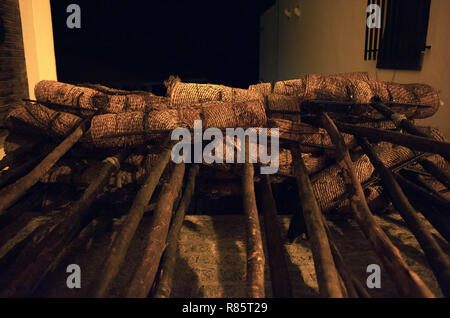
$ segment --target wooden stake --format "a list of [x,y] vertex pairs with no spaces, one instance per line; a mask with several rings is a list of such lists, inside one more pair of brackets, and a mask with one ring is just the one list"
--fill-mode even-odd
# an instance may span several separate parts
[[249,298],[265,298],[264,277],[264,272],[265,260],[262,239],[254,189],[254,169],[253,164],[249,162],[249,144],[248,137],[246,137],[245,151],[246,159],[246,163],[244,164],[243,185],[243,202],[247,225],[247,290]]
[[384,186],[397,211],[399,211],[405,222],[420,244],[431,267],[446,297],[450,297],[450,262],[447,256],[424,226],[422,222],[418,217],[417,211],[413,208],[397,182],[391,171],[386,167],[373,150],[366,138],[359,138],[359,143],[362,147],[374,166],[381,178]]
[[272,192],[270,176],[268,175],[263,175],[261,185],[261,195],[262,201],[261,203],[265,229],[270,271],[272,290],[272,296],[275,298],[292,298],[292,290],[290,282],[289,274],[285,256],[285,251],[281,237],[277,216],[277,210],[275,201]]
[[450,161],[450,143],[436,140],[435,139],[417,136],[373,128],[363,127],[345,123],[337,122],[336,125],[340,130],[347,133],[369,138],[370,140],[379,141],[386,141],[413,149],[414,150],[439,154],[443,156],[446,160]]
[[137,270],[132,279],[126,294],[127,297],[136,298],[146,298],[153,286],[162,255],[166,247],[166,241],[172,216],[173,205],[178,196],[182,186],[185,169],[185,163],[179,163],[173,170],[169,183],[163,185],[163,189],[154,214],[151,226],[148,232],[147,243],[142,260],[141,260]]
[[294,172],[297,182],[298,190],[302,206],[304,219],[307,227],[313,255],[315,268],[319,287],[319,291],[322,297],[331,298],[343,298],[343,292],[340,287],[339,276],[335,265],[327,235],[324,225],[321,211],[314,194],[313,188],[306,169],[303,159],[296,148],[292,146],[291,151],[294,164]]
[[54,266],[54,261],[67,244],[73,239],[81,228],[91,205],[97,196],[104,188],[107,183],[112,172],[119,170],[121,161],[127,156],[129,151],[125,150],[114,157],[110,157],[105,160],[99,174],[87,188],[80,199],[72,205],[70,209],[59,218],[41,227],[34,233],[29,241],[30,243],[26,246],[17,259],[14,271],[16,274],[8,287],[0,295],[4,297],[22,297],[29,296],[37,287],[41,281]]
[[81,122],[79,126],[66,138],[49,154],[29,173],[12,184],[0,190],[0,197],[2,198],[0,201],[0,215],[4,213],[11,206],[24,195],[24,193],[39,181],[40,177],[49,171],[53,165],[75,145],[82,136],[88,127],[90,123],[92,116]]
[[182,197],[172,222],[168,236],[167,243],[167,247],[161,262],[161,269],[157,289],[154,295],[155,298],[169,298],[171,293],[173,284],[173,279],[177,255],[177,248],[180,231],[182,227],[186,211],[191,201],[195,188],[195,182],[199,169],[199,165],[192,165],[189,170],[188,180]]
[[111,283],[119,271],[120,267],[124,260],[132,239],[146,209],[156,187],[159,182],[161,176],[170,159],[171,153],[171,143],[160,155],[158,160],[152,168],[136,196],[129,211],[126,219],[114,241],[113,246],[109,254],[106,258],[102,266],[102,270],[91,285],[89,294],[95,297],[105,297],[109,289]]
[[399,251],[393,244],[381,228],[376,222],[368,206],[360,183],[357,176],[346,145],[343,138],[334,123],[326,113],[323,113],[321,117],[322,124],[329,134],[333,143],[336,147],[336,159],[338,163],[342,168],[343,176],[347,186],[350,197],[351,208],[355,218],[361,229],[368,239],[390,275],[400,294],[404,297],[436,297],[423,282],[417,274],[410,269],[402,257]]

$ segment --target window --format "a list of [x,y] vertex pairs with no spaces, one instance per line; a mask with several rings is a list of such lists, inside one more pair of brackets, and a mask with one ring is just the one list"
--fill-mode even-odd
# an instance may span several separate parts
[[[421,70],[423,53],[427,47],[426,42],[428,27],[431,0],[368,0],[369,5],[373,4],[377,4],[380,9],[379,17],[381,21],[379,28],[366,26],[366,45],[365,60],[377,60],[377,68],[386,69]],[[368,12],[368,17],[372,13]]]

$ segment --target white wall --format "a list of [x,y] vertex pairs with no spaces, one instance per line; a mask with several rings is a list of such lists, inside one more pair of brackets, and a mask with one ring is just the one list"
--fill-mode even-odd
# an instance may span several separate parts
[[29,93],[30,98],[34,100],[34,90],[35,84],[41,80],[56,80],[57,78],[53,36],[53,31],[51,13],[50,0],[19,0],[23,37],[28,81]]
[[[366,8],[367,0],[278,0],[276,4],[261,17],[261,37],[260,76],[262,80],[269,81],[291,79],[310,73],[320,73],[325,74],[354,71],[368,71],[372,78],[382,80],[404,83],[420,82],[428,84],[440,90],[441,98],[445,104],[433,117],[419,121],[420,124],[432,125],[440,129],[450,138],[450,0],[432,0],[427,43],[433,47],[425,52],[422,71],[406,71],[382,70],[376,69],[376,61],[364,61],[364,52]],[[297,6],[301,9],[301,16],[288,18],[284,13],[284,9],[292,9]]]

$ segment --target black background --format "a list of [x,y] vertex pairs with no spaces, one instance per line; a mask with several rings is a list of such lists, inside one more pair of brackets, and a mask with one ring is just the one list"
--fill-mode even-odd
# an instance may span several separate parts
[[[90,82],[109,84],[116,87],[125,82],[138,89],[139,83],[150,82],[161,82],[171,75],[178,75],[186,81],[219,83],[236,87],[245,87],[258,81],[259,57],[259,16],[273,4],[274,0],[189,0],[144,1],[80,0],[52,0],[51,2],[58,80],[71,83]],[[81,29],[69,29],[66,25],[67,17],[71,14],[66,12],[67,5],[77,3],[81,8]]]

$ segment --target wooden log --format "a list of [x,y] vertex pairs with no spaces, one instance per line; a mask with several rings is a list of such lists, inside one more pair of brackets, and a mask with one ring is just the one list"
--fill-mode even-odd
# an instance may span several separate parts
[[144,253],[137,270],[132,279],[126,294],[127,297],[136,298],[143,298],[147,297],[154,283],[162,255],[166,247],[166,241],[172,216],[173,205],[178,196],[182,186],[185,169],[185,164],[181,163],[176,165],[171,176],[170,182],[164,185],[154,214],[151,226],[148,232],[147,243]]
[[288,269],[285,256],[286,252],[283,245],[277,217],[277,210],[275,201],[272,192],[270,175],[263,175],[260,188],[261,190],[261,205],[264,222],[270,271],[272,290],[272,296],[275,298],[292,298],[292,289],[290,281]]
[[171,143],[163,151],[147,176],[144,182],[136,196],[126,218],[125,222],[114,241],[113,247],[103,263],[101,271],[90,287],[89,295],[96,297],[105,297],[107,293],[111,283],[117,274],[125,258],[132,239],[145,211],[162,174],[170,159],[171,153]]
[[186,186],[182,197],[172,222],[168,236],[167,245],[161,264],[161,269],[159,277],[158,285],[153,297],[158,298],[169,298],[171,293],[173,284],[173,279],[177,254],[177,248],[180,231],[184,221],[185,213],[191,201],[195,188],[195,182],[199,169],[199,165],[192,165],[190,168]]
[[[419,130],[414,124],[403,115],[398,114],[386,105],[382,103],[373,103],[372,106],[390,120],[392,120],[397,127],[403,129],[407,132],[414,135],[423,137],[434,138],[423,131]],[[446,171],[440,168],[433,162],[424,158],[420,163],[424,169],[431,173],[435,178],[443,184],[450,190],[450,174]]]
[[342,168],[343,176],[348,188],[348,192],[351,194],[350,199],[351,208],[354,216],[361,229],[369,241],[391,277],[401,296],[406,297],[436,297],[423,282],[417,274],[411,270],[402,257],[399,250],[393,244],[381,228],[376,222],[368,206],[360,183],[358,179],[346,145],[343,138],[334,123],[326,113],[322,113],[321,120],[323,126],[329,133],[332,141],[336,147],[336,159],[338,163]]
[[85,220],[90,207],[99,193],[103,191],[104,187],[107,183],[112,172],[119,170],[121,161],[127,156],[128,150],[124,150],[115,156],[107,158],[103,163],[98,175],[87,188],[80,199],[72,205],[70,209],[60,217],[40,228],[33,234],[29,244],[24,249],[19,256],[15,265],[15,276],[7,288],[0,293],[1,296],[8,297],[20,297],[29,296],[37,287],[41,281],[51,269],[59,254],[64,248],[76,235],[81,228]]
[[294,167],[294,172],[296,179],[304,217],[308,231],[319,288],[319,291],[322,297],[331,298],[343,298],[343,292],[340,287],[339,280],[339,276],[335,265],[327,235],[324,225],[321,211],[314,194],[313,188],[306,169],[303,159],[296,148],[292,146],[291,151],[293,157]]
[[439,154],[443,156],[446,160],[450,161],[450,143],[436,140],[435,139],[417,136],[379,129],[358,126],[340,122],[336,122],[337,128],[346,133],[358,135],[362,137],[366,137],[371,140],[376,141],[385,141],[400,145],[419,151]]
[[246,158],[246,162],[244,165],[244,169],[242,181],[243,185],[243,199],[244,211],[246,216],[247,230],[247,292],[249,298],[265,298],[264,278],[265,278],[264,272],[265,260],[262,239],[254,189],[254,168],[252,163],[250,163],[248,157],[249,153],[248,137],[246,137],[245,152]]
[[0,190],[0,196],[2,199],[0,202],[0,215],[4,213],[11,206],[24,195],[25,192],[39,181],[40,177],[49,171],[51,167],[77,143],[89,126],[92,115],[90,117],[82,121],[74,131],[66,138],[49,154],[29,173],[12,184]]
[[394,206],[405,221],[408,227],[414,235],[422,248],[429,263],[434,273],[445,296],[450,298],[450,262],[447,255],[444,253],[438,244],[424,226],[423,222],[419,219],[417,211],[413,208],[409,201],[397,182],[392,172],[386,167],[373,150],[366,138],[359,138],[359,143],[362,147],[374,166],[381,178],[384,186]]

